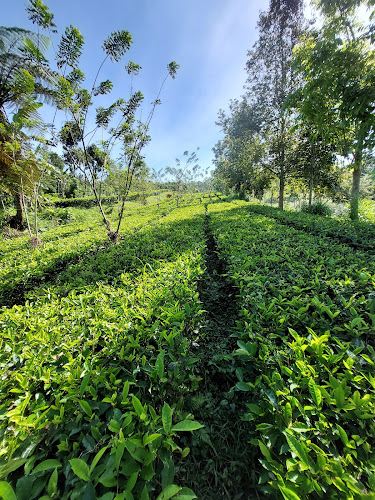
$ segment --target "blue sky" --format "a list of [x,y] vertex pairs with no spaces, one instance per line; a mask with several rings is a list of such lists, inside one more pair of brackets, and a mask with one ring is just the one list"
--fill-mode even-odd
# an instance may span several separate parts
[[[130,88],[130,80],[123,68],[130,59],[144,68],[134,82],[134,90],[141,90],[145,96],[142,116],[147,116],[151,103],[155,98],[166,71],[166,65],[174,59],[180,66],[176,80],[168,80],[161,96],[162,105],[157,107],[150,129],[152,141],[144,152],[149,167],[158,170],[166,166],[175,166],[175,157],[181,157],[185,150],[192,151],[199,147],[199,163],[204,168],[211,166],[213,157],[212,148],[221,135],[215,121],[220,108],[227,108],[230,99],[241,96],[246,77],[244,69],[247,51],[257,39],[256,25],[260,11],[268,9],[268,0],[192,0],[185,2],[174,0],[44,0],[54,14],[59,34],[70,24],[78,28],[86,40],[80,67],[86,74],[87,88],[91,87],[95,74],[103,56],[101,46],[104,39],[113,31],[124,29],[132,33],[133,41],[131,49],[119,63],[108,63],[104,66],[100,80],[110,79],[115,85],[109,102],[120,96],[128,99]],[[24,0],[11,0],[2,10],[1,25],[35,29],[27,18]],[[99,105],[108,105],[107,97],[101,97],[95,103]],[[60,115],[56,124],[65,119]]]

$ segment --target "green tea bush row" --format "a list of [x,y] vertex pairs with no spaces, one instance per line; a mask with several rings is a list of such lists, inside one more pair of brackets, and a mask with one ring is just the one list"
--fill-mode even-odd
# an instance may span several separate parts
[[317,238],[310,234],[283,226],[274,219],[250,212],[244,203],[236,208],[228,204],[210,208],[212,223],[221,253],[228,262],[229,272],[239,291],[242,318],[237,326],[238,348],[233,354],[238,379],[235,388],[247,398],[247,411],[240,417],[249,423],[249,444],[262,467],[258,472],[260,491],[272,498],[298,499],[311,498],[352,499],[374,498],[375,480],[375,379],[374,375],[375,353],[373,346],[375,334],[375,262],[370,260],[366,252],[354,251],[325,237]]
[[[18,499],[51,498],[73,499],[92,498],[111,500],[156,498],[160,500],[171,498],[186,500],[196,498],[191,490],[173,483],[180,463],[190,453],[183,436],[202,427],[184,407],[183,394],[197,384],[191,368],[198,361],[189,354],[189,345],[194,340],[202,312],[196,285],[201,273],[203,246],[202,235],[203,207],[195,206],[177,210],[165,217],[168,231],[144,230],[143,245],[149,243],[142,256],[142,269],[132,272],[139,264],[136,254],[131,257],[134,261],[113,285],[91,283],[77,291],[73,289],[63,298],[57,290],[46,291],[37,301],[3,310],[0,316],[0,362],[2,373],[0,380],[0,478],[2,491]],[[126,253],[131,241],[124,240],[116,247]],[[111,254],[113,259],[118,259],[120,254]]]
[[317,215],[287,211],[281,211],[277,208],[256,204],[249,203],[248,207],[251,212],[268,216],[273,218],[287,225],[306,231],[310,232],[319,236],[324,235],[332,238],[339,242],[345,243],[355,248],[368,250],[373,253],[375,246],[375,224],[368,222],[353,222],[334,219]]
[[[96,206],[97,202],[95,196],[89,197],[74,198],[60,199],[53,199],[52,201],[55,206],[64,208],[67,207],[79,207],[90,208]],[[117,196],[104,196],[102,199],[102,204],[109,204],[117,202],[120,198]],[[127,201],[133,201],[138,199],[140,195],[139,193],[130,193],[127,197]],[[147,192],[147,196],[152,196],[156,195],[160,193],[160,191],[153,191],[151,192]]]
[[[90,217],[86,223],[77,221],[70,227],[66,226],[63,231],[53,230],[43,235],[43,245],[32,250],[26,241],[18,241],[12,245],[8,245],[8,251],[4,253],[0,261],[0,305],[17,303],[18,297],[22,297],[24,293],[38,285],[43,285],[69,264],[78,261],[84,262],[91,254],[95,254],[108,247],[108,238],[104,228],[98,220],[96,225]],[[154,219],[158,219],[171,208],[169,203],[158,208],[152,206],[135,211],[131,210],[126,213],[124,219],[124,234],[130,234],[139,228],[144,226]]]

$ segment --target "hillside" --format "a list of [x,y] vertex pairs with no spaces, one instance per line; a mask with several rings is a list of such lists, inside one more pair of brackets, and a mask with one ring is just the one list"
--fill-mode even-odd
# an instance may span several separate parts
[[[374,225],[342,223],[334,219],[295,214],[292,224],[286,213],[242,201],[225,202],[223,197],[195,195],[177,208],[173,199],[143,206],[128,205],[121,242],[110,245],[94,208],[72,210],[73,219],[43,232],[43,245],[31,250],[27,238],[1,240],[1,285],[0,344],[2,375],[0,384],[1,436],[0,496],[7,499],[60,498],[150,499],[227,498],[373,498],[375,429],[374,424],[375,381],[374,372],[375,296]],[[107,206],[108,217],[116,218],[115,206]]]

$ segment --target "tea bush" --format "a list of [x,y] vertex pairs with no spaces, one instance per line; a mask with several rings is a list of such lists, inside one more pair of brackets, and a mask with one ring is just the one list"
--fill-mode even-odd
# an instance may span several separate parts
[[213,207],[211,217],[220,250],[229,263],[229,272],[238,288],[242,319],[237,326],[238,348],[233,354],[237,367],[237,382],[234,387],[247,397],[247,410],[242,416],[249,424],[249,446],[257,446],[261,454],[255,455],[264,471],[258,471],[261,492],[274,498],[320,498],[355,499],[370,498],[374,489],[375,465],[373,449],[375,445],[375,379],[373,375],[375,352],[373,345],[375,330],[375,262],[364,252],[356,251],[322,236],[318,239],[307,233],[280,225],[276,220],[249,212],[245,205],[233,209],[233,205],[227,205],[227,211],[218,212],[220,206]]
[[49,498],[164,499],[177,495],[183,499],[197,498],[192,491],[174,484],[175,469],[189,452],[189,448],[181,446],[180,434],[198,430],[202,427],[183,406],[183,392],[196,383],[190,367],[198,361],[189,355],[189,346],[195,337],[194,331],[202,314],[196,283],[201,271],[203,207],[198,206],[177,210],[165,217],[166,230],[161,233],[144,228],[142,263],[139,269],[140,254],[128,254],[128,241],[117,245],[115,253],[108,253],[106,264],[112,258],[117,261],[122,251],[127,253],[129,265],[113,286],[87,280],[85,286],[72,288],[66,297],[61,297],[59,289],[47,290],[24,305],[2,310],[1,316],[0,359],[3,376],[0,381],[0,475],[2,491],[14,492],[18,499]]

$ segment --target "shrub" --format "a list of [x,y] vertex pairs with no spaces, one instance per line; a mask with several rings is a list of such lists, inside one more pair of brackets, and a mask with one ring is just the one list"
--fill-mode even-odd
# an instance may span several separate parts
[[58,223],[65,223],[70,220],[74,219],[74,215],[70,209],[66,208],[62,208],[56,207],[55,208],[47,207],[40,215],[40,217],[45,220],[57,220]]
[[327,216],[331,216],[332,215],[332,211],[329,206],[325,204],[322,202],[318,201],[309,206],[309,205],[305,204],[301,206],[301,211],[305,213],[309,213],[315,215]]
[[65,191],[65,197],[69,199],[70,198],[75,198],[75,195],[78,188],[77,180],[76,179],[72,179],[72,180],[69,184],[69,185]]

